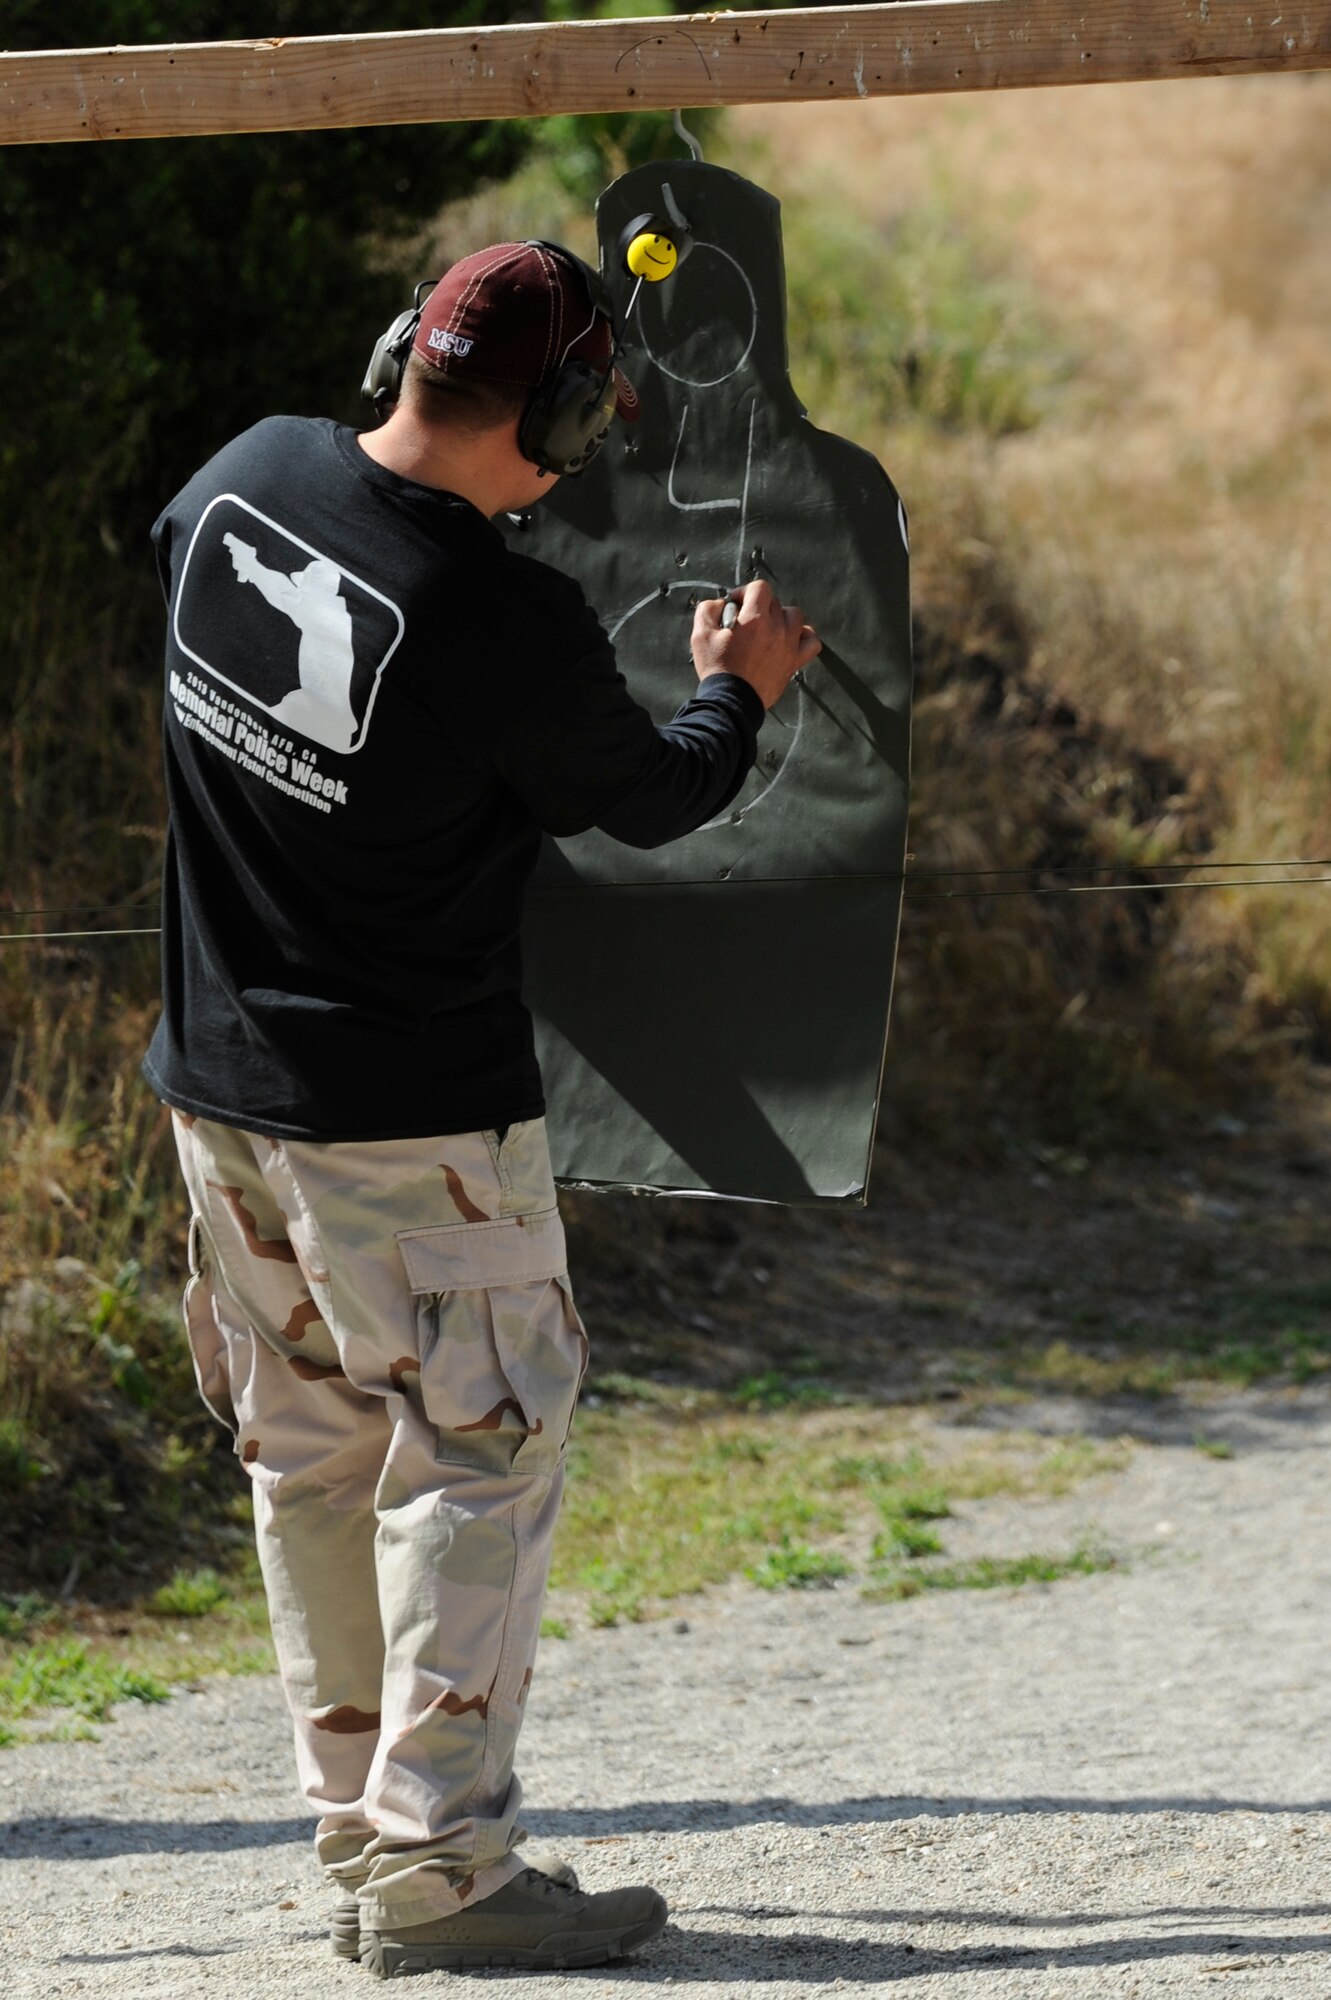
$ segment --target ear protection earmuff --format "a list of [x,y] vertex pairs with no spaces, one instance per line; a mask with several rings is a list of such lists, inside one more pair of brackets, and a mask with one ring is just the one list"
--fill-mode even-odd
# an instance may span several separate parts
[[423,303],[439,280],[426,280],[416,284],[413,308],[400,313],[376,343],[361,388],[361,395],[373,404],[378,419],[382,422],[398,399],[405,367],[420,320]]
[[[621,347],[608,294],[600,276],[590,266],[560,245],[529,238],[530,246],[544,249],[581,274],[593,313],[605,319],[611,331],[611,353],[602,366],[580,357],[562,359],[534,388],[519,422],[518,445],[524,457],[550,474],[575,476],[589,465],[605,440],[616,411],[614,365]],[[423,304],[438,280],[418,283],[412,308],[400,314],[377,342],[361,387],[382,422],[400,394],[403,375],[421,317]]]
[[531,246],[544,249],[580,274],[594,313],[605,320],[611,333],[611,354],[602,366],[581,357],[561,361],[535,388],[519,423],[518,443],[523,456],[548,473],[577,477],[592,462],[604,442],[616,412],[614,364],[621,348],[609,295],[597,271],[562,246],[540,239],[527,239]]

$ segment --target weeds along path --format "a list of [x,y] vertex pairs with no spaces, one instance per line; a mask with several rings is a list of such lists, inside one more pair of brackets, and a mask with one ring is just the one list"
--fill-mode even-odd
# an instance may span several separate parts
[[[1056,1500],[976,1502],[962,1524],[973,1553],[1103,1538],[1126,1559],[1115,1571],[1017,1592],[964,1593],[870,1606],[849,1589],[768,1594],[741,1588],[689,1603],[687,1616],[546,1644],[533,1696],[525,1763],[532,1835],[567,1852],[591,1886],[646,1877],[668,1893],[673,1923],[664,1938],[630,1966],[560,1978],[491,1977],[487,1994],[608,1993],[663,1983],[684,1994],[795,1995],[838,1988],[964,2000],[1213,1994],[1218,1984],[1269,2000],[1331,1991],[1331,1745],[1325,1665],[1331,1595],[1331,1395],[1314,1387],[1114,1412],[1144,1439],[1125,1469]],[[26,1744],[0,1759],[7,1986],[21,1996],[230,1996],[258,1990],[282,2000],[366,1991],[367,1973],[330,1957],[323,1934],[328,1899],[312,1865],[275,1683],[214,1680],[158,1709],[125,1709],[100,1743]],[[1021,1421],[1094,1429],[1094,1409],[1052,1402]],[[1191,1438],[1202,1427],[1232,1458],[1198,1452]],[[411,1990],[445,1991],[441,1976]]]

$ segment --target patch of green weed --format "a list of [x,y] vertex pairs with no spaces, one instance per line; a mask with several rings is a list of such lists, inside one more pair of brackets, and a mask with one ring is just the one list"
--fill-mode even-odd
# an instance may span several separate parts
[[0,1640],[14,1642],[24,1640],[34,1625],[52,1616],[53,1606],[38,1593],[24,1592],[0,1597]]
[[732,1392],[733,1400],[743,1408],[762,1410],[824,1407],[837,1402],[836,1394],[815,1382],[799,1379],[793,1371],[770,1370],[741,1380]]
[[154,1403],[157,1392],[152,1378],[140,1359],[135,1341],[145,1314],[139,1299],[143,1269],[136,1259],[128,1259],[117,1268],[113,1278],[99,1289],[89,1316],[89,1330],[97,1346],[109,1363],[112,1385],[137,1407],[146,1409]]
[[877,1454],[869,1455],[837,1454],[832,1457],[828,1470],[830,1483],[840,1487],[869,1487],[895,1482],[909,1476],[909,1464]]
[[872,1560],[879,1561],[895,1556],[916,1559],[939,1554],[943,1549],[942,1540],[933,1530],[915,1521],[900,1519],[889,1521],[884,1530],[875,1536],[872,1548]]
[[25,1425],[16,1415],[0,1416],[0,1490],[16,1494],[29,1484],[43,1476],[44,1467],[34,1451]]
[[876,1497],[880,1512],[894,1523],[924,1522],[949,1518],[953,1511],[947,1496],[941,1489],[921,1489],[908,1487],[900,1491],[881,1492]]
[[804,1543],[793,1543],[784,1537],[781,1544],[768,1552],[760,1562],[746,1566],[744,1574],[759,1587],[764,1589],[825,1587],[850,1574],[849,1564],[838,1553],[817,1550]]
[[199,1618],[216,1609],[228,1597],[229,1592],[214,1569],[205,1567],[192,1570],[177,1570],[169,1582],[158,1589],[148,1601],[148,1608],[154,1615]]
[[1078,1436],[1057,1444],[1040,1458],[1032,1472],[1030,1490],[1052,1497],[1061,1496],[1098,1474],[1122,1469],[1127,1449],[1120,1444],[1100,1442]]
[[681,1392],[674,1385],[662,1383],[652,1378],[619,1371],[609,1371],[591,1379],[587,1385],[587,1395],[604,1403],[636,1403],[652,1407],[670,1408],[680,1400]]
[[570,1636],[568,1624],[563,1619],[547,1616],[542,1618],[540,1626],[540,1638],[558,1641],[567,1640]]
[[609,1627],[624,1622],[635,1623],[642,1617],[644,1592],[641,1576],[632,1564],[620,1563],[594,1556],[582,1566],[577,1581],[588,1594],[587,1609],[591,1624],[596,1627]]
[[41,1642],[14,1653],[0,1682],[0,1720],[15,1721],[47,1709],[70,1710],[90,1721],[103,1720],[113,1703],[131,1699],[156,1703],[168,1699],[169,1686],[158,1677],[119,1663],[104,1653],[91,1651],[78,1639]]
[[718,1462],[723,1464],[729,1461],[740,1461],[748,1465],[761,1466],[767,1463],[770,1447],[759,1439],[750,1435],[721,1440],[713,1449],[713,1455]]
[[1188,1380],[1208,1380],[1244,1387],[1279,1376],[1301,1385],[1331,1370],[1331,1327],[1291,1322],[1249,1326],[1222,1310],[1204,1326],[1192,1328],[1129,1325],[1088,1352],[1059,1339],[1040,1349],[1027,1349],[1012,1357],[1005,1371],[1015,1382],[1090,1397],[1120,1394],[1160,1396],[1176,1393]]
[[922,1450],[909,1413],[861,1405],[817,1411],[790,1408],[737,1410],[714,1405],[666,1410],[624,1406],[583,1411],[571,1450],[565,1504],[556,1536],[552,1583],[586,1600],[593,1623],[607,1624],[651,1615],[678,1597],[744,1574],[774,1587],[791,1582],[805,1560],[844,1564],[836,1544],[857,1531],[881,1529],[884,1548],[917,1561],[939,1552],[930,1523],[948,1518],[957,1500],[995,1493],[1063,1492],[1082,1478],[1123,1465],[1128,1447],[1065,1439],[1055,1442],[1013,1433],[986,1435],[961,1453],[951,1426],[944,1457]]
[[1083,1545],[1065,1557],[1036,1554],[1013,1558],[983,1557],[966,1562],[885,1575],[865,1587],[860,1593],[866,1602],[893,1602],[930,1591],[979,1590],[1020,1587],[1032,1583],[1053,1583],[1071,1576],[1095,1574],[1121,1567],[1119,1558],[1107,1551]]

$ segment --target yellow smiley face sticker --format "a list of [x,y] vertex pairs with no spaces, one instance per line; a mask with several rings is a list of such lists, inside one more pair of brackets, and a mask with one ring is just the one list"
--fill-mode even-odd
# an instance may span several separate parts
[[672,274],[678,261],[676,246],[666,236],[644,232],[633,239],[626,254],[626,265],[632,275],[650,282],[659,282]]

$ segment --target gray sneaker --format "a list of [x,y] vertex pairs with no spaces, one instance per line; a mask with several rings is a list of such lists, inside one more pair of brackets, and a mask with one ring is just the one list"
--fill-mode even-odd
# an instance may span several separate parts
[[492,1967],[519,1967],[541,1971],[600,1964],[623,1956],[663,1931],[669,1915],[665,1901],[654,1889],[639,1887],[591,1894],[528,1867],[494,1893],[451,1916],[415,1926],[361,1932],[360,1957],[372,1973],[387,1978],[428,1971]]
[[[341,1895],[335,1906],[330,1922],[330,1938],[334,1954],[353,1962],[359,1961],[361,1935],[359,1906],[355,1893]],[[570,1888],[577,1889],[579,1880],[573,1867],[556,1853],[535,1847],[524,1853],[527,1866]]]

